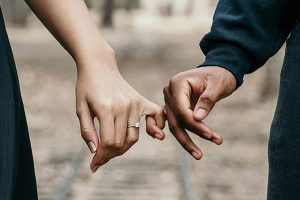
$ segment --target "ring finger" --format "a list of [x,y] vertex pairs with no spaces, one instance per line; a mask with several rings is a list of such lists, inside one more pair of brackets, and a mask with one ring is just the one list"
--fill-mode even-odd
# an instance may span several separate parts
[[139,128],[140,124],[141,114],[139,111],[135,111],[134,109],[130,115],[128,121],[127,131],[124,145],[122,149],[118,152],[118,157],[126,152],[138,141],[139,137]]

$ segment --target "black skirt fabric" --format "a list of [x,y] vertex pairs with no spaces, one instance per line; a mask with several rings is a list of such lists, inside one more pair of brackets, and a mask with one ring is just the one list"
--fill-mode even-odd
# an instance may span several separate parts
[[33,160],[30,142],[26,120],[21,96],[19,86],[17,74],[12,52],[7,35],[1,10],[0,11],[0,200],[33,200],[38,199],[36,185]]

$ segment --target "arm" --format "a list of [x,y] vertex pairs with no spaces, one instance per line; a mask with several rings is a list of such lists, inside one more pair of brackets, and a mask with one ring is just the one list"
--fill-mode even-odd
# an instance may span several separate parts
[[[215,14],[211,32],[204,37],[200,44],[203,51],[206,56],[206,61],[198,68],[181,73],[172,78],[164,90],[168,123],[171,131],[184,148],[197,159],[201,158],[201,151],[193,142],[184,130],[186,129],[200,136],[217,144],[221,144],[223,140],[221,136],[213,131],[202,122],[212,109],[217,102],[233,93],[236,88],[242,84],[244,74],[252,72],[261,66],[273,55],[277,52],[287,38],[296,19],[296,10],[297,6],[294,0],[220,0]],[[194,156],[193,152],[196,152],[199,156]]]
[[243,81],[243,76],[247,73],[253,72],[260,67],[281,48],[290,33],[297,16],[298,3],[294,0],[274,0],[270,1],[266,0],[221,0],[218,5],[214,17],[213,24],[210,31],[202,40],[200,44],[202,50],[206,57],[206,61],[200,66],[219,66],[231,71],[237,80],[237,86],[241,85]]
[[[36,15],[52,34],[72,56],[76,62],[83,62],[86,58],[95,59],[94,62],[103,59],[107,62],[111,62],[113,59],[113,51],[102,36],[91,18],[88,10],[83,0],[66,0],[62,1],[58,0],[25,0]],[[80,64],[78,69],[81,70]]]
[[[143,115],[147,115],[146,119],[147,123],[147,132],[153,137],[160,139],[164,139],[164,134],[161,129],[164,127],[164,117],[162,108],[147,100],[136,92],[122,77],[118,70],[112,48],[108,44],[103,38],[93,22],[85,5],[83,0],[26,0],[28,4],[43,23],[75,60],[77,67],[78,75],[76,87],[76,109],[80,124],[82,136],[87,143],[92,153],[96,153],[95,154],[90,166],[93,172],[111,159],[124,153],[138,140],[139,134],[139,128],[129,128],[126,126],[137,123]],[[94,116],[98,119],[100,130],[99,139],[94,124]]]

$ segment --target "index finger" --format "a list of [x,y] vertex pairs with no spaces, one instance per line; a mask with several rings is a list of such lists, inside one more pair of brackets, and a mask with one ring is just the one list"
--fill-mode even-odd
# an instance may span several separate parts
[[95,126],[94,125],[93,117],[87,105],[82,105],[80,109],[77,110],[77,115],[80,123],[80,127],[82,138],[84,139],[88,146],[91,152],[91,153],[95,153],[99,145],[99,141]]

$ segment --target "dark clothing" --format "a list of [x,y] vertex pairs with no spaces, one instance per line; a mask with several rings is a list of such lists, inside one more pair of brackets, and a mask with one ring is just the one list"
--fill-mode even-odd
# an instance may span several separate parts
[[[285,59],[281,74],[281,79],[279,96],[275,115],[273,120],[269,142],[269,167],[268,200],[296,200],[300,198],[300,83],[300,34],[299,11],[299,5],[298,0],[220,0],[215,14],[211,32],[204,37],[200,44],[201,47],[206,56],[206,60],[202,66],[220,66],[225,68],[232,72],[236,78],[239,86],[242,84],[243,76],[247,73],[251,73],[260,67],[272,56],[277,52],[287,39],[287,46]],[[289,39],[286,38],[290,35]]]
[[270,200],[295,200],[300,199],[300,83],[300,35],[298,31],[300,30],[300,23],[298,22],[294,29],[290,39],[288,40],[283,68],[282,67],[279,95],[275,115],[272,124],[269,142],[269,175],[268,198]]
[[10,46],[5,27],[1,11],[0,12],[0,200],[33,200],[37,199],[37,194],[34,167],[30,143],[24,110],[21,96],[19,86],[17,74],[12,52]]
[[214,21],[210,32],[203,39],[200,44],[203,51],[206,56],[206,60],[202,66],[206,65],[209,66],[215,65],[224,67],[233,73],[237,80],[239,87],[242,83],[244,74],[253,72],[260,67],[281,48],[290,33],[299,12],[298,0],[220,0],[214,16]]

